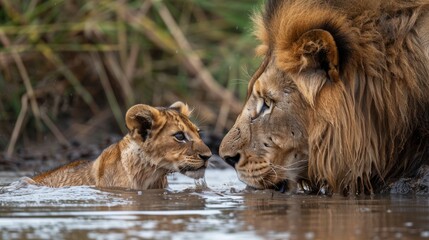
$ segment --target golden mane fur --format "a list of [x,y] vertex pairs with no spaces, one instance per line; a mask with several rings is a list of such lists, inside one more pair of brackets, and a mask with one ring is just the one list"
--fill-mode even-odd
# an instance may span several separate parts
[[85,185],[91,185],[99,187],[115,187],[144,190],[149,189],[163,188],[167,186],[167,174],[173,172],[180,172],[190,177],[197,178],[204,176],[204,172],[207,165],[207,160],[211,157],[211,152],[201,139],[197,128],[189,119],[190,112],[188,106],[180,102],[176,102],[168,108],[155,108],[147,105],[139,104],[132,107],[126,113],[126,123],[129,133],[118,142],[105,149],[95,161],[76,161],[53,170],[35,176],[32,183],[54,187]]
[[[292,111],[287,109],[289,115],[299,116],[302,135],[308,152],[307,169],[299,174],[315,188],[325,186],[333,192],[350,193],[375,192],[397,178],[414,176],[420,166],[429,162],[429,2],[425,0],[389,0],[385,1],[363,0],[342,1],[338,0],[287,0],[283,1],[268,1],[264,11],[255,15],[255,34],[262,44],[255,51],[266,59],[249,84],[249,96],[244,109],[233,128],[223,140],[220,153],[226,158],[245,152],[246,143],[237,144],[242,147],[230,148],[231,138],[237,139],[236,129],[241,129],[239,138],[255,132],[254,128],[243,127],[247,123],[243,118],[246,109],[256,108],[251,93],[260,91],[258,82],[264,82],[264,86],[276,84],[289,89],[288,100],[303,106]],[[283,125],[295,124],[284,118],[283,122],[270,123]],[[284,99],[272,101],[275,106]],[[257,145],[257,139],[253,137],[252,144]],[[265,135],[269,135],[270,131],[264,130]],[[299,96],[292,95],[297,91]],[[248,133],[242,129],[250,129]]]

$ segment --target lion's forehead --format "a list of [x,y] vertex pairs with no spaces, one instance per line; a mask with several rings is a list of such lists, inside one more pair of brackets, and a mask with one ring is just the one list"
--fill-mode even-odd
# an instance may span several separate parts
[[279,70],[275,64],[275,59],[269,63],[269,64],[265,70],[261,75],[254,83],[252,87],[252,94],[258,97],[267,97],[273,99],[281,97],[282,93],[286,90],[295,88],[295,85],[292,79],[286,73]]

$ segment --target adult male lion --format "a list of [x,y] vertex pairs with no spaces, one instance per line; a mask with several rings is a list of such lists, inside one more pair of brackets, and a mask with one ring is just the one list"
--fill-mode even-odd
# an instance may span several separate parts
[[280,1],[271,0],[266,3],[265,10],[255,16],[256,34],[261,43],[256,52],[264,57],[264,61],[249,83],[247,101],[235,124],[223,140],[220,149],[220,155],[235,168],[240,179],[254,188],[266,188],[278,186],[286,181],[295,182],[305,179],[314,190],[325,185],[331,192],[348,193],[376,192],[398,177],[413,177],[420,166],[429,162],[429,0],[423,0],[288,0]]

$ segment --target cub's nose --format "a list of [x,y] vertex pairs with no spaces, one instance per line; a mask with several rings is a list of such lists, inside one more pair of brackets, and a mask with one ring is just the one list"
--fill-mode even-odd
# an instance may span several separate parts
[[208,159],[213,155],[207,155],[199,154],[198,156],[204,161],[208,161]]
[[240,154],[235,154],[237,155],[230,157],[232,156],[225,156],[224,159],[228,164],[235,168],[235,165],[239,162],[240,158]]

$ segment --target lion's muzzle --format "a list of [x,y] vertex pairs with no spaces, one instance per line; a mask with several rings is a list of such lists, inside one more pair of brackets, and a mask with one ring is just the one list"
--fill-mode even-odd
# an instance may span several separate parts
[[226,163],[235,168],[235,166],[240,160],[241,156],[239,152],[239,151],[243,146],[243,142],[241,138],[241,132],[239,128],[238,128],[233,127],[227,134],[222,141],[219,150],[219,154],[220,156]]

